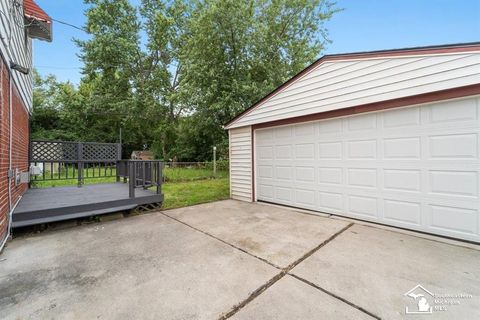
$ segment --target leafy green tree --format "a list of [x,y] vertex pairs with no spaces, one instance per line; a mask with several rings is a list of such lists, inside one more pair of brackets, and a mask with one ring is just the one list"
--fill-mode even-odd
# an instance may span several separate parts
[[211,140],[218,142],[226,139],[226,135],[221,126],[249,106],[301,70],[318,56],[327,40],[327,31],[324,24],[336,11],[332,2],[319,0],[248,0],[244,1],[228,0],[208,0],[196,2],[190,24],[190,35],[183,59],[185,74],[184,89],[190,93],[190,102],[200,117],[209,122]]
[[85,28],[90,34],[89,40],[75,40],[81,51],[80,57],[84,64],[82,81],[77,88],[68,83],[60,83],[50,76],[44,79],[36,76],[34,95],[33,137],[88,140],[109,142],[118,141],[119,128],[123,129],[124,157],[134,149],[152,148],[159,158],[202,161],[212,159],[212,146],[217,145],[219,157],[228,157],[228,143],[223,124],[302,69],[319,55],[327,39],[327,31],[324,24],[336,11],[335,4],[327,0],[141,0],[137,8],[127,0],[84,0],[88,7],[85,13],[87,20]]
[[135,92],[135,80],[138,70],[143,68],[144,55],[140,48],[140,24],[137,17],[137,10],[126,0],[84,0],[89,6],[85,13],[87,20],[85,28],[91,36],[88,40],[75,40],[81,51],[80,57],[84,64],[83,72],[84,76],[80,85],[80,90],[84,99],[83,111],[85,115],[84,120],[88,125],[88,132],[84,135],[88,140],[113,142],[118,141],[119,129],[123,128],[125,132],[124,141],[127,147],[141,145],[146,141],[145,137],[148,133],[145,128],[139,125],[139,120],[137,116],[142,107],[138,102]]
[[57,79],[52,75],[42,78],[35,69],[33,72],[34,87],[33,92],[33,111],[31,119],[32,139],[60,140],[77,140],[81,138],[81,129],[82,123],[79,118],[78,108],[80,97],[75,87],[69,82],[62,83],[57,81]]
[[179,0],[168,2],[157,0],[142,0],[140,10],[141,18],[143,22],[142,26],[147,36],[146,45],[146,65],[143,71],[143,75],[139,80],[139,97],[145,105],[149,117],[157,122],[151,126],[154,130],[154,147],[161,158],[166,159],[172,158],[176,155],[174,150],[176,145],[178,120],[185,114],[191,111],[186,97],[182,91],[183,71],[183,66],[180,55],[186,42],[191,8],[187,2]]

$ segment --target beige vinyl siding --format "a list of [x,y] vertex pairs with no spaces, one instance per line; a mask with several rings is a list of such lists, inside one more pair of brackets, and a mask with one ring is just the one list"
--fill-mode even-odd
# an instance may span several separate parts
[[230,174],[230,190],[231,198],[239,200],[251,202],[252,200],[252,145],[251,126],[229,130]]
[[[11,9],[13,1],[1,1],[0,3],[0,50],[3,57],[8,65],[13,62],[30,69],[30,73],[25,75],[17,71],[12,71],[12,77],[19,94],[28,110],[31,111],[32,105],[32,40],[27,36],[23,27],[15,22],[13,18],[13,14]],[[23,21],[23,11],[17,20]]]
[[480,83],[480,52],[471,52],[467,53],[450,53],[431,55],[404,56],[383,58],[367,58],[355,60],[334,61],[322,63],[263,103],[244,115],[227,128],[232,128],[323,112],[371,103],[448,89]]

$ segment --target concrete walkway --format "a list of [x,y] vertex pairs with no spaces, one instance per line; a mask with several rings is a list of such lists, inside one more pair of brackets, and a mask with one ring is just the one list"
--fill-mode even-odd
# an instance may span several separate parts
[[[436,319],[480,319],[480,247],[444,243],[442,239],[425,239],[418,236],[355,224],[343,220],[305,214],[285,208],[227,200],[198,206],[166,211],[20,238],[10,242],[0,257],[0,319],[133,319],[376,319],[431,319],[432,315],[405,315],[406,309],[415,311],[419,304],[431,306]],[[418,284],[422,284],[409,296],[403,295]],[[437,305],[429,293],[437,294]]]

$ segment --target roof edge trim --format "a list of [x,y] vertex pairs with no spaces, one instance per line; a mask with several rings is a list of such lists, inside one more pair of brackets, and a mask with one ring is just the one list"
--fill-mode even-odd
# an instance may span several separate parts
[[325,55],[321,57],[309,65],[265,96],[254,103],[242,112],[238,114],[224,125],[224,129],[229,129],[231,125],[267,100],[280,92],[306,73],[310,71],[324,62],[348,59],[370,58],[377,57],[399,56],[408,55],[433,54],[450,53],[461,52],[480,51],[480,42],[471,42],[469,43],[464,43],[440,45],[420,47],[415,47],[396,49],[349,53]]

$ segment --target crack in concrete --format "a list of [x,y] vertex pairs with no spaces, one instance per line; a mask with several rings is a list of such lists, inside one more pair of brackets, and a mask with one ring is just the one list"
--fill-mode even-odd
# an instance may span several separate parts
[[314,253],[334,239],[353,225],[353,223],[350,223],[317,246],[313,249],[308,252],[285,268],[279,273],[272,278],[266,283],[261,286],[255,290],[244,300],[238,304],[233,307],[229,312],[221,316],[218,320],[224,320],[230,318],[256,298],[275,283],[281,279],[287,274],[296,266],[303,261],[309,257]]
[[309,281],[294,274],[290,273],[287,273],[294,278],[323,292],[349,305],[354,308],[355,308],[364,313],[376,319],[381,320],[381,317],[380,317],[369,311],[351,302],[346,299],[339,296],[315,284]]

